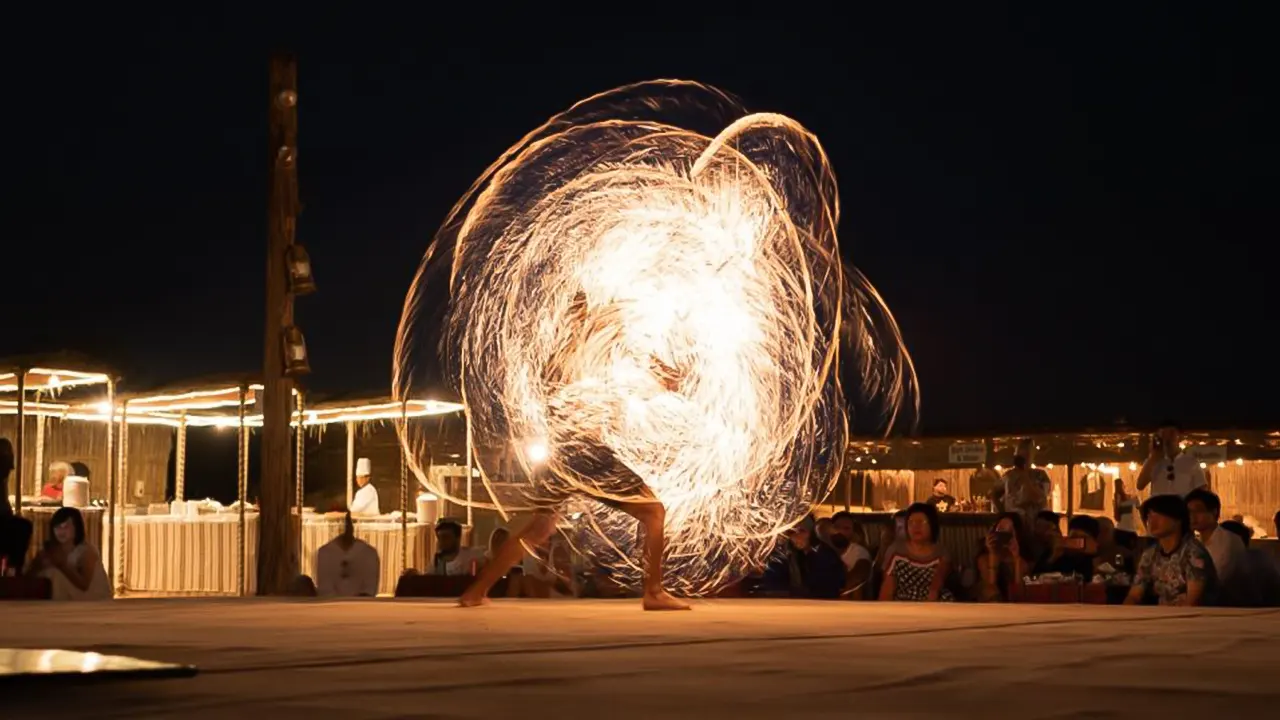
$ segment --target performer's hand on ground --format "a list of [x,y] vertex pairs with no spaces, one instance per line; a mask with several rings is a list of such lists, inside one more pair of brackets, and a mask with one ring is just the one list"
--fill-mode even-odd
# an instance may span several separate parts
[[646,592],[643,599],[643,609],[653,611],[682,610],[690,610],[691,606],[686,602],[675,597],[664,591],[657,592]]

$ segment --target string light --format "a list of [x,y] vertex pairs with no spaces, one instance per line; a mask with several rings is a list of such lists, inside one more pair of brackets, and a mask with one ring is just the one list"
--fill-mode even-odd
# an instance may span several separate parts
[[[110,377],[101,373],[93,373],[62,369],[33,368],[27,371],[24,386],[27,391],[45,391],[60,390],[73,387],[102,384],[106,384]],[[0,376],[0,392],[14,392],[18,390],[16,372],[2,372]]]

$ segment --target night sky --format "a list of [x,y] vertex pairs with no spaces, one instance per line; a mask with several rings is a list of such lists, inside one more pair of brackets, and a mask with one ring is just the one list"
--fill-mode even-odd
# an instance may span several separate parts
[[568,17],[507,19],[511,29],[493,29],[492,18],[303,18],[258,26],[242,18],[104,20],[27,36],[42,59],[9,68],[8,209],[4,295],[8,329],[0,338],[0,356],[71,348],[123,369],[127,388],[261,367],[265,244],[267,61],[273,42],[299,54],[301,215],[298,238],[310,251],[321,292],[297,303],[315,371],[307,382],[320,392],[387,392],[394,330],[409,280],[444,213],[482,169],[522,134],[578,99],[626,82],[673,76],[718,85],[752,108],[789,114],[818,133],[841,183],[843,251],[877,285],[895,312],[918,367],[923,390],[922,430],[935,432],[1148,423],[1170,414],[1196,426],[1246,426],[1280,422],[1280,391],[1272,342],[1280,292],[1268,285],[1277,234],[1272,196],[1264,206],[1264,177],[1274,179],[1274,120],[1263,116],[1265,94],[1275,89],[1261,20],[1215,6],[1195,14],[1107,12],[1032,16],[749,16],[716,23],[646,14],[643,19]]

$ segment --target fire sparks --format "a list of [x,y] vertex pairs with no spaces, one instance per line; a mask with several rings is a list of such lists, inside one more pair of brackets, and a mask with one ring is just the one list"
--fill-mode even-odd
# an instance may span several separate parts
[[[659,81],[620,88],[582,101],[522,139],[488,169],[452,211],[433,243],[406,300],[396,348],[394,390],[407,397],[418,354],[434,350],[423,338],[425,291],[433,269],[447,267],[450,300],[440,345],[446,368],[462,395],[477,448],[511,448],[523,467],[519,477],[505,476],[481,453],[480,473],[496,508],[505,515],[544,505],[547,498],[571,497],[576,516],[563,530],[579,549],[628,584],[641,575],[636,523],[604,502],[637,500],[635,485],[586,469],[578,458],[604,456],[638,478],[667,507],[666,585],[682,595],[705,594],[763,564],[781,532],[801,520],[830,489],[841,468],[848,423],[837,362],[844,344],[862,396],[881,401],[890,418],[914,398],[914,372],[891,314],[864,278],[842,265],[835,232],[839,211],[835,179],[818,139],[793,120],[777,114],[749,114],[725,93],[692,82]],[[432,490],[456,502],[466,502],[429,482],[424,438],[408,427],[402,437],[415,473]]]

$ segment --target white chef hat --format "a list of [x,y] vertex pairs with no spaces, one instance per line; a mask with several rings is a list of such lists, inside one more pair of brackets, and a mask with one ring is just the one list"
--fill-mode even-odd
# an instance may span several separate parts
[[369,458],[359,458],[357,461],[355,473],[356,476],[369,476],[371,473],[371,464]]

